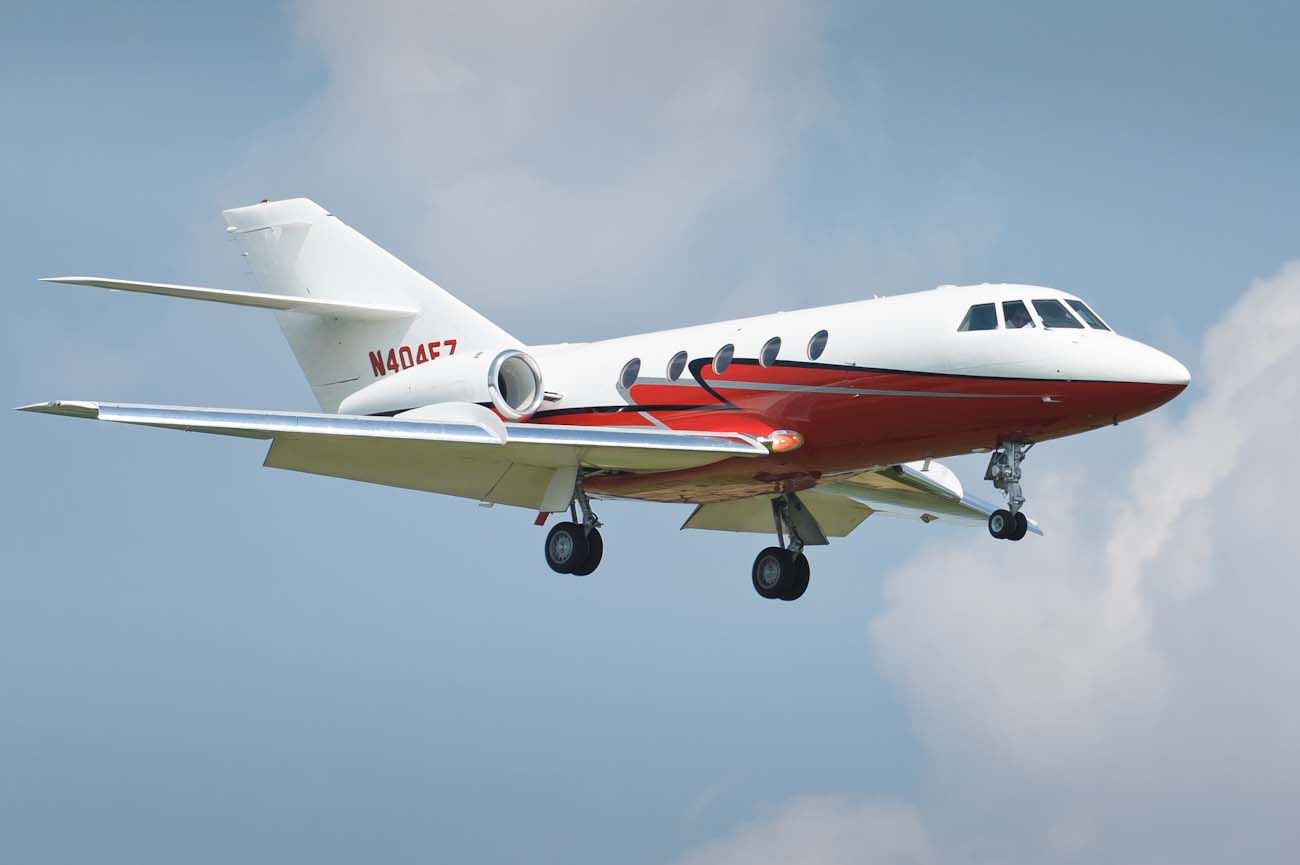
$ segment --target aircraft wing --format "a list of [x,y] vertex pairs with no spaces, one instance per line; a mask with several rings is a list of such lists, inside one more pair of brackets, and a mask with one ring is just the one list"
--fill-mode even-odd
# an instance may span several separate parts
[[[879,513],[889,516],[984,526],[988,517],[998,506],[966,494],[960,482],[950,469],[935,461],[902,464],[829,480],[797,494],[826,537],[841,537],[850,533],[869,516]],[[682,527],[740,532],[774,533],[774,525],[769,496],[759,496],[698,506]],[[1042,528],[1031,518],[1028,531],[1042,535]]]
[[460,496],[553,512],[567,509],[579,468],[642,472],[684,469],[732,458],[767,456],[768,450],[753,438],[743,434],[683,432],[643,428],[599,428],[537,424],[506,424],[485,407],[469,403],[451,403],[415,410],[393,418],[169,406],[63,401],[22,406],[20,410],[122,423],[272,441],[264,466]]

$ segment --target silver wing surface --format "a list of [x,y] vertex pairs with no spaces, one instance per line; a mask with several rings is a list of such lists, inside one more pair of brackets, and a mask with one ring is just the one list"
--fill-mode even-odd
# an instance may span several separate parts
[[598,428],[536,424],[506,424],[487,408],[469,403],[451,403],[419,409],[394,418],[189,407],[64,401],[24,405],[20,410],[114,422],[272,441],[264,466],[459,496],[547,511],[567,509],[579,468],[648,472],[691,468],[731,458],[767,456],[767,448],[743,434],[682,432],[642,428]]
[[[918,518],[927,523],[937,521],[984,527],[988,517],[998,506],[966,494],[954,472],[935,461],[902,464],[828,480],[815,487],[798,493],[797,497],[814,519],[825,538],[846,536],[868,517],[878,513],[893,517]],[[682,527],[739,532],[774,533],[774,522],[770,497],[759,496],[724,502],[699,505]],[[1042,535],[1041,527],[1031,518],[1028,531]],[[805,542],[815,544],[805,536]]]

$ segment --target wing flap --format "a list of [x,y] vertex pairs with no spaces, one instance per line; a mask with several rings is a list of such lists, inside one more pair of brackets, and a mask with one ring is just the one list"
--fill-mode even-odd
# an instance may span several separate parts
[[160,283],[141,282],[86,276],[66,276],[41,279],[45,282],[100,287],[118,291],[126,291],[286,311],[306,313],[320,316],[364,320],[388,320],[416,317],[420,310],[378,305],[362,304],[326,299],[230,290]]
[[[489,501],[489,495],[512,467],[511,462],[501,453],[466,453],[463,445],[431,441],[390,439],[377,448],[374,441],[349,437],[305,436],[289,434],[275,437],[263,463],[265,467]],[[531,490],[515,490],[522,505],[532,507]],[[514,504],[516,500],[506,499],[501,503]]]
[[[728,501],[698,505],[681,528],[735,532],[756,533],[774,535],[775,529],[770,496],[754,496]],[[815,519],[825,537],[845,537],[872,513],[872,509],[841,496],[827,495],[815,489],[799,492],[798,497]]]

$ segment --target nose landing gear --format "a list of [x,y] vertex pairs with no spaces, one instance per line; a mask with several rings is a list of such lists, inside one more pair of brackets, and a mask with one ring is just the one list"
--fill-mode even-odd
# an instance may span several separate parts
[[1018,512],[1014,514],[1005,509],[998,509],[991,514],[988,521],[989,532],[994,538],[1007,540],[1018,541],[1024,537],[1028,529],[1028,521],[1024,514]]
[[[570,504],[571,521],[561,522],[554,526],[548,534],[544,548],[544,552],[547,564],[554,572],[585,576],[594,572],[603,557],[603,540],[598,528],[602,524],[591,508],[590,501],[579,479],[575,489],[574,499]],[[580,522],[577,511],[580,506],[583,516]]]
[[1015,541],[1021,540],[1028,531],[1028,519],[1021,511],[1025,501],[1020,482],[1022,475],[1021,464],[1034,443],[1007,441],[991,454],[989,465],[986,470],[985,479],[992,481],[995,487],[1005,492],[1008,502],[1008,508],[995,510],[989,517],[988,524],[989,532],[994,538]]

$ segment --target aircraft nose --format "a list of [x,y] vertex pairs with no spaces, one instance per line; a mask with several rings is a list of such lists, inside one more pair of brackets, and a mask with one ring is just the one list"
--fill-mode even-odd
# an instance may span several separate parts
[[1169,355],[1149,346],[1142,345],[1140,350],[1136,353],[1134,374],[1137,380],[1145,383],[1186,387],[1190,381],[1190,372],[1181,362]]

